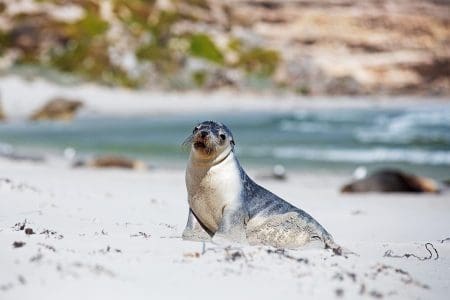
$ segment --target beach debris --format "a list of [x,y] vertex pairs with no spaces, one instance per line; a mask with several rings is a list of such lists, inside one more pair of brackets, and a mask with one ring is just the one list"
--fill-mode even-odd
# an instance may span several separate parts
[[[234,247],[228,246],[223,249],[225,253],[224,253],[224,261],[229,263],[235,263],[237,264],[233,265],[239,269],[235,269],[233,268],[224,270],[224,274],[232,273],[237,274],[242,274],[243,269],[244,265],[247,268],[251,268],[252,266],[247,255],[244,251],[244,250],[238,247]],[[217,260],[219,261],[223,261],[223,260],[219,259]]]
[[25,230],[25,234],[30,235],[35,234],[34,230],[33,229],[29,227],[30,228],[26,228]]
[[42,246],[47,249],[53,252],[57,252],[56,251],[55,247],[52,246],[47,244],[42,243],[38,243],[38,245]]
[[150,198],[150,202],[152,205],[157,204],[162,204],[163,202],[162,200],[154,198]]
[[14,241],[12,245],[13,245],[14,248],[19,248],[23,247],[26,243],[22,241]]
[[402,269],[388,265],[382,264],[383,263],[379,263],[372,267],[375,271],[374,273],[370,274],[371,278],[375,280],[378,276],[379,275],[389,275],[389,273],[394,272],[395,274],[399,274],[401,276],[400,280],[405,284],[412,284],[418,287],[425,289],[429,289],[430,287],[426,284],[420,282],[416,280],[406,271]]
[[200,257],[200,253],[198,252],[185,252],[187,253],[183,253],[183,256],[187,258],[198,258]]
[[422,177],[407,173],[400,170],[392,169],[384,169],[377,171],[362,179],[356,180],[350,183],[344,185],[341,189],[341,193],[354,193],[377,192],[396,192],[419,193],[436,193],[440,192],[439,184],[431,178]]
[[363,283],[361,283],[359,291],[359,295],[363,295],[366,291],[366,285]]
[[242,250],[237,250],[231,251],[231,249],[225,248],[225,260],[233,262],[239,259],[243,258],[246,260],[247,260],[245,254]]
[[146,163],[142,161],[129,158],[123,156],[113,155],[102,155],[104,156],[99,156],[87,161],[78,161],[73,164],[73,167],[80,167],[103,168],[117,168],[139,170],[147,170],[148,168]]
[[72,264],[72,266],[78,268],[83,269],[83,268],[88,270],[96,275],[103,275],[111,277],[115,277],[116,276],[114,272],[99,264],[90,265],[88,264],[84,264],[80,262],[76,262]]
[[38,262],[42,260],[43,256],[39,249],[38,253],[30,258],[30,262]]
[[70,121],[72,120],[77,112],[83,105],[81,101],[62,98],[56,98],[51,100],[40,109],[38,110],[30,116],[30,120],[35,121],[47,120]]
[[[239,247],[229,246],[224,247],[220,247],[206,248],[206,245],[203,241],[202,249],[202,253],[198,255],[202,255],[202,256],[210,252],[217,254],[217,253],[225,255],[224,256],[224,260],[220,259],[216,260],[218,261],[235,262],[242,259],[248,265],[249,261],[249,257],[248,256],[244,251],[244,250]],[[250,254],[250,259],[252,256],[252,254]]]
[[106,236],[108,235],[108,231],[107,233],[103,228],[100,232],[94,232],[94,235],[97,236],[99,235]]
[[151,237],[151,234],[148,234],[144,232],[138,232],[137,234],[133,234],[129,236],[132,237],[142,237],[146,238],[146,239]]
[[39,192],[40,191],[36,188],[27,184],[23,183],[17,183],[19,184],[14,183],[11,179],[7,178],[0,178],[0,189],[2,189],[4,187],[9,188],[7,189],[14,190],[24,191],[26,190],[35,192]]
[[19,231],[24,230],[27,222],[27,220],[26,218],[23,222],[19,222],[14,225],[13,228],[14,229],[17,231]]
[[176,226],[171,224],[165,223],[159,223],[159,227],[160,226],[173,230],[176,230]]
[[344,293],[344,290],[341,288],[339,288],[335,290],[335,292],[336,296],[340,298],[343,297]]
[[119,248],[114,248],[114,249],[110,246],[109,245],[105,248],[107,249],[100,249],[99,252],[103,254],[110,253],[108,252],[122,253],[122,250],[118,249]]
[[373,290],[369,292],[369,295],[374,298],[380,299],[383,298],[383,294],[375,290]]
[[7,291],[11,289],[12,287],[13,289],[13,285],[12,283],[9,283],[5,284],[1,284],[0,287],[0,291]]
[[431,260],[433,257],[435,261],[436,260],[439,259],[439,254],[433,244],[428,242],[425,245],[426,250],[429,252],[429,256],[421,257],[415,254],[410,253],[406,253],[401,255],[397,255],[393,254],[393,250],[389,249],[384,253],[383,257],[400,258],[406,258],[413,257],[417,259],[422,261],[427,260]]
[[25,285],[26,283],[26,278],[25,280],[24,276],[20,275],[18,275],[18,278],[17,278],[20,284]]
[[332,279],[340,281],[344,281],[344,275],[341,273],[337,272],[333,275]]
[[443,239],[439,242],[443,243],[446,242],[450,242],[450,237]]
[[53,237],[59,240],[63,238],[64,238],[64,236],[53,230],[46,229],[41,232],[40,231],[40,235],[46,235],[46,238]]
[[306,258],[298,258],[291,255],[284,249],[274,249],[276,250],[271,249],[267,249],[266,252],[268,254],[276,254],[281,257],[287,258],[287,259],[295,261],[300,263],[307,264],[305,265],[309,264],[309,260]]

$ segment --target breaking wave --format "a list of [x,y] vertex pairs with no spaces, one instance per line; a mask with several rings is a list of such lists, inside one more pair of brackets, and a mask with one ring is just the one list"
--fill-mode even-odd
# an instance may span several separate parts
[[378,116],[374,121],[374,126],[367,128],[359,128],[354,132],[356,139],[364,143],[370,143],[379,142],[396,144],[401,143],[405,144],[410,143],[438,143],[450,145],[450,109],[440,111],[424,112],[410,112],[389,118],[385,116]]
[[450,151],[436,151],[418,150],[381,148],[361,149],[334,149],[312,148],[303,148],[288,146],[284,147],[277,147],[273,148],[265,147],[259,147],[243,149],[242,153],[250,156],[259,157],[271,157],[281,159],[294,159],[314,161],[341,162],[366,163],[395,162],[399,162],[415,164],[444,165],[450,165]]

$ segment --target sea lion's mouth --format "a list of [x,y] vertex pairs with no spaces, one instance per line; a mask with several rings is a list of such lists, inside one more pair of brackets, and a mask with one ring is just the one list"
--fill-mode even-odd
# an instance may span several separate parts
[[206,146],[204,142],[198,141],[194,143],[194,148],[198,149],[202,149],[206,148]]

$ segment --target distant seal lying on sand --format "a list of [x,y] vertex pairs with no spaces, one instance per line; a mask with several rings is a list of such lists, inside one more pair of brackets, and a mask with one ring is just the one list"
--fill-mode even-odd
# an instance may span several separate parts
[[331,248],[335,254],[342,254],[342,249],[334,242],[332,237],[320,224],[304,211],[292,205],[255,183],[244,171],[234,153],[234,139],[230,130],[223,124],[212,121],[205,121],[195,127],[191,136],[186,139],[185,144],[191,146],[190,156],[186,171],[186,184],[188,193],[189,211],[187,224],[183,234],[183,239],[190,240],[211,240],[218,243],[235,242],[254,244],[262,244],[285,248],[296,248],[304,245],[313,240],[322,240],[326,248]]
[[99,156],[87,161],[76,161],[73,165],[73,167],[81,167],[85,166],[95,168],[120,168],[127,169],[142,170],[146,170],[147,166],[144,162],[120,156],[112,155],[102,155],[104,156]]
[[393,169],[383,169],[378,171],[377,171],[365,178],[357,180],[345,185],[341,188],[341,192],[346,193],[380,192],[399,192],[422,193],[437,193],[440,191],[439,186],[435,181],[429,178],[421,177],[406,173]]
[[76,100],[67,99],[63,98],[55,98],[44,105],[42,108],[35,112],[30,116],[30,120],[35,121],[50,120],[71,121],[75,116],[78,110],[83,106],[83,102]]

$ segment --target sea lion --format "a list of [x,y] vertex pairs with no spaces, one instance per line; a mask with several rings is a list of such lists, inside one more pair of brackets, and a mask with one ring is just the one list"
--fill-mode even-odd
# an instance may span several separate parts
[[394,169],[383,169],[378,171],[377,171],[366,177],[352,182],[345,185],[341,188],[341,193],[353,193],[376,192],[387,192],[385,193],[394,192],[417,193],[439,193],[440,189],[439,184],[430,178],[421,177]]
[[6,116],[3,110],[1,100],[0,102],[0,122],[3,121],[7,120],[6,119]]
[[314,219],[304,211],[292,205],[254,182],[242,168],[234,152],[235,141],[231,132],[224,124],[212,121],[206,121],[195,126],[192,134],[186,140],[184,144],[191,147],[188,164],[186,170],[186,185],[188,194],[189,210],[187,223],[182,236],[187,240],[209,240],[221,244],[232,242],[236,242],[254,245],[258,244],[269,245],[282,248],[298,248],[314,240],[321,240],[327,248],[331,248],[335,254],[342,254],[342,248],[335,243],[331,235]]
[[147,170],[147,166],[145,162],[138,160],[131,159],[126,157],[114,155],[105,155],[99,156],[94,158],[90,160],[84,161],[80,160],[75,162],[72,167],[80,167],[103,168],[117,168],[139,170]]
[[55,98],[47,103],[40,109],[32,114],[30,117],[30,121],[54,120],[63,121],[71,121],[75,116],[78,110],[83,106],[83,102],[76,100],[67,99],[63,98]]

